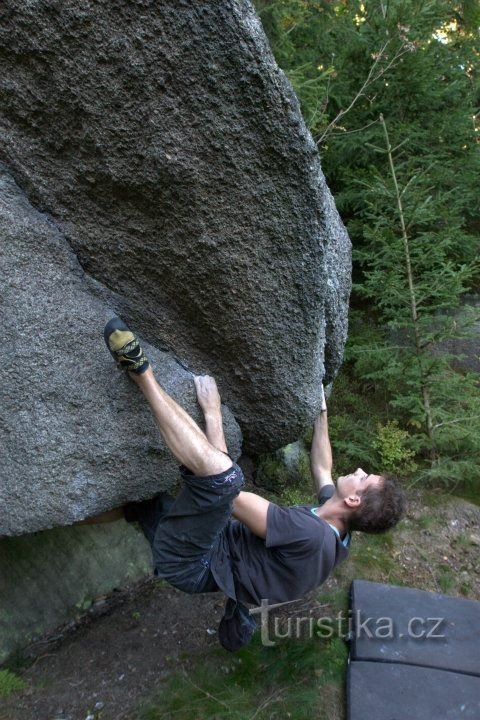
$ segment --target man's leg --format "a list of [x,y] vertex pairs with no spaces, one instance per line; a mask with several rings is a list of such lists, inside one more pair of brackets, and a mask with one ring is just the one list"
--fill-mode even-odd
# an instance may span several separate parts
[[232,502],[244,483],[242,472],[223,451],[215,447],[212,443],[225,448],[221,418],[220,398],[214,380],[205,376],[195,379],[198,400],[206,416],[206,424],[211,442],[191,418],[157,383],[152,372],[148,369],[140,375],[130,374],[146,397],[161,433],[171,451],[188,470],[182,469],[183,488],[166,513],[159,517],[154,534],[150,538],[156,574],[180,589],[189,593],[210,592],[219,589],[211,567],[211,559],[220,540],[220,536],[231,515]]
[[229,457],[211,444],[204,433],[195,422],[166,392],[158,383],[155,378],[151,367],[141,374],[128,373],[141,390],[149,404],[155,420],[168,447],[182,465],[186,466],[194,475],[199,476],[217,475],[231,468],[233,463]]
[[148,402],[160,431],[167,445],[183,466],[181,472],[184,483],[180,493],[167,508],[160,497],[158,507],[148,503],[148,517],[136,518],[145,530],[142,519],[148,521],[147,536],[152,546],[156,574],[166,579],[175,586],[188,592],[201,592],[216,589],[216,583],[210,570],[210,562],[221,539],[221,533],[230,519],[232,502],[244,484],[243,474],[224,451],[225,446],[222,427],[220,398],[213,379],[206,377],[195,379],[198,401],[205,414],[208,438],[193,420],[165,391],[157,382],[137,338],[119,318],[113,318],[106,326],[104,333],[107,346],[118,364],[130,372],[130,376],[141,390]]
[[115,317],[106,324],[104,331],[104,338],[107,346],[117,363],[128,371],[130,376],[142,391],[149,404],[160,431],[167,445],[177,459],[195,475],[202,476],[219,474],[231,468],[233,463],[225,454],[213,446],[195,422],[165,391],[156,381],[148,360],[143,351],[137,338],[120,318]]
[[[168,446],[180,462],[191,470],[194,475],[210,476],[218,474],[230,468],[233,464],[228,456],[223,432],[220,397],[214,379],[208,376],[195,376],[195,384],[199,403],[204,413],[208,439],[188,414],[179,407],[157,383],[150,368],[141,375],[129,374],[145,394],[161,432]],[[76,523],[80,525],[88,525],[109,523],[125,518],[124,508],[117,508]],[[195,447],[195,457],[200,453],[201,465],[189,456],[192,439]],[[188,423],[187,436],[185,436],[185,423]],[[218,449],[222,450],[221,457],[218,457]],[[166,423],[163,419],[167,412]],[[217,454],[210,452],[217,449]],[[188,436],[188,442],[184,441]]]

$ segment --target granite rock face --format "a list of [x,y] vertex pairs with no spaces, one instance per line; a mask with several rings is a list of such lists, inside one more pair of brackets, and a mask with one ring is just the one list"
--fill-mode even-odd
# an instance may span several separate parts
[[[4,169],[0,167],[0,257],[2,280],[0,338],[4,350],[0,388],[0,438],[2,460],[0,470],[0,536],[27,533],[54,526],[66,525],[133,500],[151,496],[160,490],[171,488],[178,477],[177,464],[161,439],[143,397],[123,371],[118,371],[103,342],[103,327],[120,301],[85,274],[55,223],[34,209]],[[168,354],[146,344],[146,349],[167,391],[201,423],[201,417],[191,375]],[[241,434],[232,414],[224,407],[225,428],[230,452],[235,458],[240,454]]]
[[[109,524],[86,526],[64,527],[31,535],[3,538],[0,543],[0,663],[4,663],[12,654],[21,651],[62,624],[78,617],[94,599],[141,579],[152,572],[151,548],[143,535],[133,525],[121,521]],[[6,710],[2,696],[2,712]],[[34,717],[42,717],[39,709]]]
[[[301,117],[298,102],[283,73],[277,68],[251,4],[242,0],[221,0],[215,3],[172,1],[43,0],[27,3],[5,0],[0,9],[0,156],[35,206],[55,220],[88,275],[116,293],[113,304],[153,346],[171,349],[197,372],[213,372],[244,433],[248,452],[278,448],[299,437],[318,410],[318,384],[324,376],[331,381],[340,366],[345,339],[350,278],[350,244],[322,174],[317,151]],[[106,405],[94,431],[87,423],[95,415],[101,387],[114,382],[106,369],[102,378],[84,370],[72,355],[66,360],[60,354],[67,351],[65,338],[59,338],[58,365],[78,374],[78,389],[91,383],[91,406],[86,411],[80,389],[76,401],[85,414],[67,433],[87,435],[90,446],[104,446],[96,432],[100,423],[115,421]],[[73,315],[56,286],[40,286],[29,302],[42,304],[56,339]],[[79,294],[83,323],[92,334],[100,311],[86,295]],[[48,385],[43,407],[53,408],[59,381],[45,364],[44,379]],[[37,445],[42,449],[48,428],[42,424]],[[89,473],[85,468],[77,487],[88,487]]]

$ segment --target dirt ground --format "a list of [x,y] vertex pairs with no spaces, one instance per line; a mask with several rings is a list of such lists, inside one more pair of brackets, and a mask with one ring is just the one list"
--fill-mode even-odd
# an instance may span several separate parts
[[[179,668],[201,662],[202,654],[217,644],[217,627],[223,611],[223,596],[219,594],[189,596],[152,579],[98,601],[80,622],[59,629],[56,634],[31,649],[36,659],[14,671],[26,681],[27,688],[0,701],[0,720],[134,720],[139,703]],[[404,585],[480,600],[479,548],[480,544],[480,508],[458,499],[448,498],[433,504],[419,493],[412,502],[406,519],[393,535],[393,543],[387,552],[395,559],[395,580],[400,576]],[[353,557],[340,577],[332,577],[321,590],[336,590],[347,577],[360,577],[387,582],[391,579],[382,565],[359,569]],[[363,540],[358,538],[359,554]]]
[[152,579],[113,596],[100,600],[78,625],[61,628],[54,636],[32,650],[39,653],[32,665],[19,673],[28,684],[27,689],[0,703],[0,720],[85,720],[89,715],[96,719],[99,714],[103,720],[119,720],[126,718],[139,701],[181,664],[197,659],[209,646],[217,644],[216,629],[222,615],[223,595],[217,594],[190,596]]

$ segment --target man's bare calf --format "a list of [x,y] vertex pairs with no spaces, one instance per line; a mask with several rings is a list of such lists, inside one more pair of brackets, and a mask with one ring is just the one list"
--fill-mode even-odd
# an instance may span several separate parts
[[[201,477],[221,474],[232,466],[232,461],[228,455],[223,429],[220,396],[214,379],[209,376],[198,376],[194,378],[198,402],[204,413],[206,426],[206,435],[184,409],[179,406],[158,383],[151,367],[143,353],[139,356],[139,346],[134,344],[135,339],[132,333],[116,319],[115,329],[106,338],[111,352],[120,364],[125,365],[129,375],[142,392],[148,403],[163,439],[180,464],[185,465],[193,474]],[[124,517],[123,508],[117,508],[82,521],[77,524],[96,524],[116,521]],[[135,359],[135,364],[140,366],[141,371],[135,370],[131,371],[127,361],[133,362],[124,349],[132,346],[131,354]]]

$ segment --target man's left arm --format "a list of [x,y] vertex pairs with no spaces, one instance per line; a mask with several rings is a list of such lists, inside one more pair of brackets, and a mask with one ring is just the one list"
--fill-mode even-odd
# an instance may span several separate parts
[[207,438],[211,445],[228,455],[228,451],[225,439],[221,407],[221,398],[214,378],[205,374],[204,376],[195,376],[194,381],[198,402],[204,414],[205,422],[205,433]]
[[[333,464],[331,446],[329,438],[328,427],[327,409],[322,385],[322,394],[321,411],[315,421],[311,452],[311,471],[316,493],[320,493],[321,489],[328,485],[333,485],[332,472]],[[233,502],[233,516],[242,522],[256,535],[265,539],[267,532],[267,514],[270,503],[265,499],[253,493],[245,492],[240,492]]]
[[311,470],[312,477],[316,494],[320,493],[321,489],[327,485],[333,485],[332,473],[333,461],[328,429],[328,417],[325,397],[322,384],[322,397],[321,410],[315,421],[310,460]]

